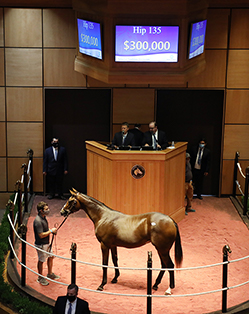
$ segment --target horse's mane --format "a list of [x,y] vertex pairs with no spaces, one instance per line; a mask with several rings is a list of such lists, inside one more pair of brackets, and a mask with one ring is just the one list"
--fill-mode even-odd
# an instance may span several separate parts
[[[84,196],[86,196],[92,201],[98,205],[103,206],[112,211],[113,211],[120,212],[109,207],[103,203],[90,196],[86,195]],[[85,194],[81,193],[79,193],[83,195]]]

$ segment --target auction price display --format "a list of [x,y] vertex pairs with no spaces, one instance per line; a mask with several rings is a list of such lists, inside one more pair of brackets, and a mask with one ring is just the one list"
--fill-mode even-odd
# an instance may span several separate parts
[[102,59],[101,38],[101,33],[100,24],[98,23],[93,22],[80,19],[77,19],[78,26],[78,30],[79,50],[80,52],[90,56],[95,57],[99,59]]
[[179,26],[129,26],[117,25],[116,28],[115,57],[115,61],[120,62],[178,62],[178,50]]
[[190,59],[203,53],[204,51],[204,47],[206,28],[207,20],[203,20],[203,21],[195,23],[192,24],[191,37],[189,53],[189,59]]

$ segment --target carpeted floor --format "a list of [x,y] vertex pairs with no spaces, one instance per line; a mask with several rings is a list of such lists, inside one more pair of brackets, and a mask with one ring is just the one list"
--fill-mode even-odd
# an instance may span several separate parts
[[[193,207],[197,212],[190,213],[178,224],[180,231],[184,256],[182,268],[215,264],[223,261],[222,248],[228,243],[233,252],[229,255],[229,260],[235,260],[249,255],[249,232],[230,200],[226,198],[204,197],[202,201],[197,199],[193,201]],[[53,246],[54,253],[60,256],[71,258],[70,250],[72,242],[77,243],[77,260],[101,264],[101,253],[100,246],[94,234],[93,224],[82,210],[77,213],[71,215],[59,231]],[[218,292],[201,296],[152,298],[152,313],[193,314],[208,313],[221,309],[222,293]],[[198,293],[220,289],[222,284],[222,265],[217,267],[180,271],[176,271],[176,287],[173,291],[173,296]],[[92,311],[111,314],[133,314],[146,313],[146,297],[124,297],[97,293],[80,290],[79,296],[87,300]],[[145,295],[147,287],[146,278],[146,271],[122,270],[117,284],[110,284],[114,273],[114,269],[108,269],[108,282],[104,290],[106,292],[136,295]],[[139,268],[147,267],[147,252],[152,250],[153,262],[153,268],[161,268],[156,251],[150,243],[142,247],[135,249],[118,248],[119,266]],[[36,206],[39,201],[43,200],[47,202],[51,210],[48,220],[51,227],[60,224],[63,219],[59,212],[65,201],[57,200],[48,200],[41,196],[36,196],[28,223],[27,241],[33,244],[34,240],[32,224],[36,214]],[[96,290],[102,280],[102,268],[90,266],[83,264],[77,264],[76,275],[76,283],[81,287]],[[57,296],[66,294],[66,286],[51,282],[46,288],[36,282],[37,276],[28,270],[27,275],[27,284],[39,292],[55,300]],[[239,285],[249,279],[249,259],[229,264],[228,286]],[[249,300],[249,293],[248,284],[228,291],[228,308]],[[53,271],[61,277],[60,281],[68,285],[71,279],[71,261],[55,258]],[[27,266],[36,270],[37,257],[36,252],[33,248],[27,247]],[[168,274],[166,273],[157,292],[152,293],[156,296],[162,296],[168,287]],[[153,276],[153,282],[158,272],[154,271]],[[174,255],[172,248],[171,252],[172,260]],[[48,273],[45,266],[44,274]]]

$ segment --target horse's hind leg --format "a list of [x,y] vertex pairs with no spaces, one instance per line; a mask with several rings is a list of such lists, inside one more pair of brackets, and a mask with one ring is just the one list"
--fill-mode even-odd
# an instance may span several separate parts
[[[169,251],[165,254],[160,253],[158,252],[161,262],[162,269],[163,268],[174,268],[174,265],[169,255]],[[172,270],[169,271],[170,283],[170,290],[169,288],[166,292],[166,294],[170,294],[171,292],[171,288],[172,290],[175,286],[174,271]],[[154,286],[153,284],[153,289],[156,290],[158,289],[158,285],[160,284],[163,277],[165,271],[161,270],[156,280]]]
[[[118,267],[118,262],[117,251],[117,247],[113,247],[111,250],[112,260],[115,267]],[[112,280],[111,283],[117,283],[117,278],[118,278],[120,274],[119,269],[115,268],[115,276]]]
[[[107,266],[108,264],[109,252],[109,248],[107,247],[102,243],[101,242],[102,258],[102,265],[106,265]],[[104,286],[107,282],[107,268],[108,267],[103,267],[103,273],[102,282],[98,288],[97,290],[98,290],[102,291]]]
[[[169,272],[170,282],[170,287],[171,289],[175,288],[175,283],[174,270],[170,270]],[[174,268],[174,264],[171,259],[169,255],[168,269],[169,268]]]
[[[161,282],[162,279],[165,272],[164,270],[161,270],[156,279],[155,283],[152,288],[152,289],[156,291],[158,290],[158,286]],[[162,268],[166,268],[166,266],[163,261],[160,255],[159,253],[159,255],[161,262],[161,266]]]

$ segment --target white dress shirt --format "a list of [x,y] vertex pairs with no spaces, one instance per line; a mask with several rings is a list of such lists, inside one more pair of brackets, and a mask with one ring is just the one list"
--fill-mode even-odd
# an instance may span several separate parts
[[203,154],[204,148],[199,148],[198,151],[196,159],[194,168],[200,170],[201,168],[201,164],[202,163],[198,164],[199,155],[201,154],[201,157],[200,157],[202,160],[202,156]]
[[58,148],[52,147],[54,156],[54,158],[57,162],[58,152]]
[[[152,136],[152,145],[153,147],[157,147],[158,139],[158,129]],[[155,144],[155,140],[156,138],[156,142]]]
[[[71,303],[71,307],[72,305],[71,310],[71,314],[75,314],[76,310],[77,301],[77,297],[74,302]],[[67,300],[65,310],[65,314],[67,314],[69,309],[69,302],[70,304],[69,300]]]

